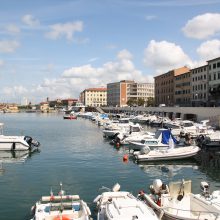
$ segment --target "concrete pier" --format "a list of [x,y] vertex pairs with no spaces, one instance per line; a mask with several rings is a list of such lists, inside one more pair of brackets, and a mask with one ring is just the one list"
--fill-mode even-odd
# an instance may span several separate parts
[[181,118],[185,120],[201,121],[202,120],[209,119],[213,125],[220,127],[220,107],[102,107],[103,110],[107,113],[126,113],[124,112],[133,113],[156,113],[160,115],[160,116],[164,116],[168,117],[172,119],[177,118]]

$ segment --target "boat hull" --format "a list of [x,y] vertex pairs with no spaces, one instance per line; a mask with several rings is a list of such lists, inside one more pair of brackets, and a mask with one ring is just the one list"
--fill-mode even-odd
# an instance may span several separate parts
[[138,161],[164,161],[175,160],[179,160],[193,157],[194,156],[200,151],[199,147],[183,147],[182,152],[179,151],[174,149],[175,150],[165,150],[155,151],[157,150],[152,151],[147,154],[138,154],[134,155],[135,159]]

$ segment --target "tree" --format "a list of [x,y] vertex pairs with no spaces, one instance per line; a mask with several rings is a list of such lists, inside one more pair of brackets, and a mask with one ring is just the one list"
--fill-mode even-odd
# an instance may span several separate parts
[[155,106],[155,101],[154,97],[150,97],[148,98],[146,104],[147,102],[147,106]]
[[138,98],[137,103],[138,106],[144,106],[145,102],[146,101],[142,98]]
[[135,98],[131,98],[127,101],[127,105],[131,107],[137,105],[137,102]]

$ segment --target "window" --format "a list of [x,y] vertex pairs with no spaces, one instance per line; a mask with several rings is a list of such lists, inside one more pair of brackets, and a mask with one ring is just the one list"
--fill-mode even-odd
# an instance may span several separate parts
[[213,64],[213,69],[216,69],[216,63]]

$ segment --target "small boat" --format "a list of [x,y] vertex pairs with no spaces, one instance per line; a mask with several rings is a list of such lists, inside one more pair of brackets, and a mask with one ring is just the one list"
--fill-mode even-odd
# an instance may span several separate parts
[[125,191],[119,191],[120,189],[120,185],[116,183],[114,187],[113,187],[112,191],[109,189],[105,187],[103,188],[108,189],[108,192],[104,192],[100,195],[99,195],[94,199],[94,203],[96,203],[98,211],[97,218],[97,220],[113,220],[126,219],[126,220],[130,219],[134,220],[135,219],[144,220],[148,219],[153,220],[158,220],[157,216],[150,207],[146,206],[143,202],[139,200],[130,193]]
[[130,144],[129,148],[135,150],[140,150],[145,147],[156,148],[160,147],[165,148],[167,148],[169,145],[169,141],[170,137],[173,139],[174,143],[177,143],[177,141],[169,129],[165,129],[161,128],[163,129],[158,129],[155,134],[154,137],[146,138],[147,139],[142,139],[139,141],[130,141],[129,144]]
[[157,161],[176,160],[181,159],[190,158],[196,155],[200,150],[201,149],[197,146],[185,146],[183,147],[172,148],[164,149],[158,149],[150,150],[150,148],[148,147],[144,147],[142,150],[137,152],[133,152],[134,157],[136,161]]
[[150,194],[146,194],[142,190],[138,197],[140,200],[145,202],[149,206],[153,208],[159,215],[160,213],[160,218],[164,219],[175,220],[220,220],[219,201],[219,191],[218,194],[218,203],[213,203],[201,195],[202,199],[197,195],[191,192],[191,180],[185,181],[184,180],[176,182],[170,182],[169,187],[165,184],[159,179],[156,179],[150,187]]
[[208,205],[215,207],[218,211],[220,216],[220,190],[214,190],[211,194],[210,190],[210,186],[207,182],[203,181],[200,183],[200,187],[201,193],[199,194],[195,194],[195,197],[199,200],[200,200],[206,204],[207,205]]
[[89,208],[86,203],[82,200],[80,199],[79,195],[65,195],[65,193],[62,189],[62,183],[60,183],[60,191],[58,195],[54,197],[52,190],[51,191],[50,196],[43,196],[40,201],[37,202],[32,208],[32,212],[34,216],[31,220],[89,220],[90,218],[91,213]]
[[27,136],[7,136],[3,135],[3,123],[0,123],[0,151],[4,151],[11,150],[13,151],[18,150],[20,151],[25,150],[29,150],[31,151],[39,147],[40,145],[40,143],[32,138],[33,137]]
[[67,119],[72,120],[73,119],[77,119],[77,115],[74,113],[69,113],[71,114],[67,114],[63,116],[63,119]]

